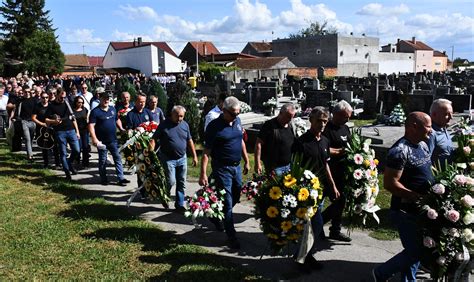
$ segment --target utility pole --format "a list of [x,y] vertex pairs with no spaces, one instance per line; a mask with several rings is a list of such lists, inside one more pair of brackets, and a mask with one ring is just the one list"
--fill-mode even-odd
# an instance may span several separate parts
[[85,45],[82,45],[83,53],[85,56]]
[[196,50],[196,77],[198,77],[199,73],[199,64],[198,62],[199,54],[198,50],[199,52],[199,42],[198,42]]

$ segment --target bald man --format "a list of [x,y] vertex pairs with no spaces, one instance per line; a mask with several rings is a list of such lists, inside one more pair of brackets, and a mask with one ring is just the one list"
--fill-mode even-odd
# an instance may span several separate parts
[[396,273],[400,272],[402,277],[401,281],[416,281],[416,274],[419,264],[421,249],[421,239],[417,233],[417,225],[416,220],[418,211],[415,202],[430,189],[430,183],[434,183],[434,179],[431,168],[431,157],[429,149],[426,143],[431,133],[431,118],[427,114],[420,112],[413,112],[408,115],[405,124],[405,134],[390,149],[387,156],[386,166],[384,174],[384,187],[392,194],[390,215],[393,222],[398,230],[400,239],[405,249],[386,262],[373,269],[374,281],[386,281]]

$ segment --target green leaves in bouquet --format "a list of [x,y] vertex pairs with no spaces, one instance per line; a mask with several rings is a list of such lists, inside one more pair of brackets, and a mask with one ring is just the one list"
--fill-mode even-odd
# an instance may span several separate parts
[[297,179],[301,179],[304,175],[304,171],[306,170],[313,171],[314,167],[314,163],[312,163],[309,159],[305,162],[303,164],[303,154],[301,153],[296,153],[292,155],[292,157],[290,167],[291,174]]

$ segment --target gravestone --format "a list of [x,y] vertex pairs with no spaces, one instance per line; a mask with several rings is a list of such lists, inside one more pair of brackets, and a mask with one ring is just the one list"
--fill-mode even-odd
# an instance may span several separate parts
[[440,86],[436,89],[436,93],[435,97],[438,98],[444,98],[445,95],[449,95],[450,93],[450,88],[446,86]]
[[472,101],[472,96],[470,95],[466,95],[448,94],[450,95],[445,95],[445,97],[443,98],[450,100],[452,103],[453,111],[461,113],[465,111],[470,110],[473,108]]
[[305,109],[308,108],[312,108],[316,106],[322,106],[327,107],[329,103],[329,102],[333,100],[333,94],[332,92],[322,91],[318,91],[308,90],[305,92],[306,96]]
[[412,95],[427,95],[432,96],[432,91],[430,90],[423,90],[417,89],[419,90],[414,90]]
[[353,99],[353,92],[351,91],[344,91],[338,90],[340,91],[335,92],[334,97],[334,99],[340,101],[340,100],[344,100],[349,103],[351,103]]
[[381,100],[383,104],[382,109],[382,113],[385,115],[389,115],[397,104],[401,102],[400,95],[399,91],[389,90],[383,90],[381,94],[381,96],[380,100]]
[[431,95],[417,94],[413,94],[411,95],[406,95],[405,98],[405,107],[404,107],[407,112],[407,114],[414,111],[421,111],[429,114],[429,110],[433,101],[433,96]]

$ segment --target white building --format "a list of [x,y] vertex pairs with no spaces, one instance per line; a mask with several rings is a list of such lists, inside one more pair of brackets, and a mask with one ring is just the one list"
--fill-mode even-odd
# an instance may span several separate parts
[[148,76],[159,73],[179,73],[184,71],[187,67],[186,63],[181,61],[167,43],[163,42],[143,42],[139,37],[137,41],[129,42],[110,42],[103,60],[103,67],[107,69],[110,68],[130,68],[135,69]]
[[379,74],[406,73],[413,73],[414,69],[415,59],[414,54],[410,53],[405,53],[383,52],[379,52],[378,54]]

